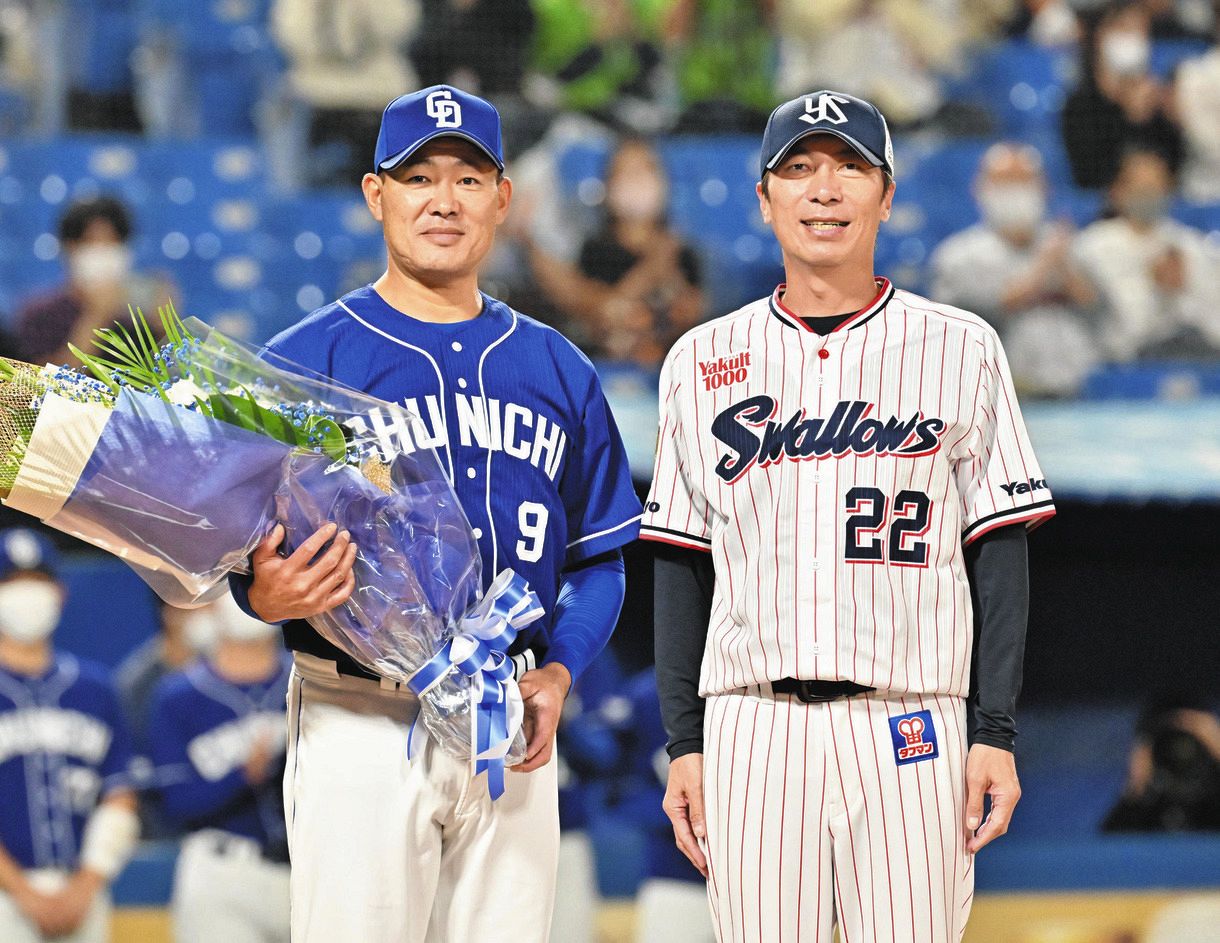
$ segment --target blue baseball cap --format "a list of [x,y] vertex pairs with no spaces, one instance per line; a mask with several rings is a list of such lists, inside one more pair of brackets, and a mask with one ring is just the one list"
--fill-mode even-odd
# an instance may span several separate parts
[[457,137],[470,141],[487,155],[500,170],[504,169],[500,117],[495,107],[483,99],[448,85],[437,85],[401,96],[390,103],[384,110],[375,150],[374,173],[389,170],[400,165],[425,143],[439,137]]
[[36,572],[57,578],[58,554],[52,543],[44,536],[31,529],[18,527],[0,530],[0,581],[14,576]]
[[881,168],[893,176],[893,147],[887,123],[880,111],[870,102],[841,92],[823,90],[798,97],[779,106],[771,113],[764,134],[761,155],[760,177],[776,167],[796,142],[812,134],[822,133],[834,135],[847,143],[873,165]]

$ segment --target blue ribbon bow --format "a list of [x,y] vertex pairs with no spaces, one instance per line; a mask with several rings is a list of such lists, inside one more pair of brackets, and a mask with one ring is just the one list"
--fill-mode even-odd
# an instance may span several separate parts
[[[470,678],[472,759],[475,775],[487,771],[489,792],[493,801],[503,794],[505,759],[523,722],[524,708],[511,661],[506,654],[521,628],[538,619],[545,613],[540,601],[525,579],[511,570],[503,570],[496,578],[483,596],[462,618],[453,637],[407,681],[408,687],[420,698],[445,678],[454,667]],[[414,755],[418,715],[408,738],[408,758]]]

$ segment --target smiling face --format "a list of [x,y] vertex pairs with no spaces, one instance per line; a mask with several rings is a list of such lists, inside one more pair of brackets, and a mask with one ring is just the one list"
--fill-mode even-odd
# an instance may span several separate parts
[[771,226],[781,246],[790,282],[801,269],[811,274],[847,267],[858,267],[872,277],[874,247],[879,224],[890,216],[894,189],[881,169],[873,166],[849,145],[833,135],[817,134],[798,141],[768,175],[767,186],[757,186],[763,220]]
[[495,230],[506,216],[511,196],[511,182],[499,176],[496,166],[481,150],[463,139],[445,137],[428,142],[399,167],[379,175],[366,174],[361,185],[371,213],[382,224],[391,268],[423,284],[436,285],[473,277],[493,245]]

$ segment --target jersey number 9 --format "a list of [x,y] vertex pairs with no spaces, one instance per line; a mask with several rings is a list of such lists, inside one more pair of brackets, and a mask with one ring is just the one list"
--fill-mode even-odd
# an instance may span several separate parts
[[547,525],[549,517],[548,507],[535,502],[524,502],[519,506],[518,517],[519,529],[523,538],[516,543],[516,555],[522,562],[537,563],[542,557]]

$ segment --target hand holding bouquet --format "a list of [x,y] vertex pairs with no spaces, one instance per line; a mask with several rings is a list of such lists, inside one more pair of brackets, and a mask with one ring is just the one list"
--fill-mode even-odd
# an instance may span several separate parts
[[503,763],[524,756],[520,699],[505,652],[519,628],[541,615],[536,598],[512,572],[501,574],[481,599],[480,556],[469,524],[434,452],[400,445],[420,441],[418,419],[405,410],[289,364],[273,364],[194,319],[183,323],[169,307],[160,313],[168,343],[160,347],[138,311],[132,332],[120,327],[99,331],[98,354],[75,352],[91,374],[0,360],[0,496],[5,503],[125,559],[169,604],[198,605],[226,591],[229,572],[247,572],[250,553],[278,521],[286,528],[283,549],[290,551],[329,521],[348,531],[356,548],[355,589],[346,603],[308,620],[321,635],[377,674],[412,686],[421,696],[423,722],[444,748],[490,772],[493,796],[502,790]]

